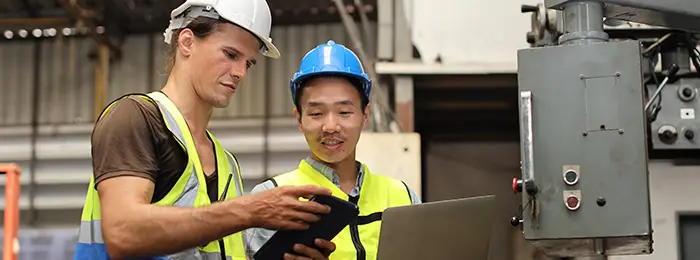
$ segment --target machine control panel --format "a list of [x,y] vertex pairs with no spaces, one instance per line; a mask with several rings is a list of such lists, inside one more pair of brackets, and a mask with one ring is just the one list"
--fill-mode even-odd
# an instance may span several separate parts
[[[675,83],[670,83],[662,89],[654,108],[650,113],[649,119],[650,123],[652,145],[653,149],[662,150],[700,149],[700,143],[696,140],[695,135],[696,131],[700,130],[700,118],[696,118],[695,111],[700,109],[700,102],[698,102],[697,94],[700,87],[700,79],[696,78],[680,78]],[[649,91],[656,91],[657,87],[654,83],[646,86]]]

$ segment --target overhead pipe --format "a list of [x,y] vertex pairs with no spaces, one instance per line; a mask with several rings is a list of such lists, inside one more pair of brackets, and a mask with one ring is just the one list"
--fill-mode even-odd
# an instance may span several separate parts
[[[364,44],[367,45],[371,44],[371,32],[369,20],[365,7],[362,0],[355,0],[354,2],[359,14],[361,20],[363,31]],[[374,60],[375,56],[373,52],[369,51],[368,56],[369,56]]]

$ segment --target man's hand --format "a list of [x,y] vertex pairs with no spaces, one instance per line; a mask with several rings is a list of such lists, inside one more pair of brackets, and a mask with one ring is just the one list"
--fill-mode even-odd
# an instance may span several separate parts
[[252,227],[259,227],[268,229],[279,230],[287,229],[294,230],[299,230],[308,229],[309,223],[318,221],[320,218],[317,214],[326,214],[330,212],[330,207],[311,201],[300,201],[299,198],[302,197],[309,199],[314,195],[331,195],[332,193],[329,189],[313,185],[307,185],[303,186],[288,186],[275,188],[267,191],[247,196],[241,198],[247,201],[243,204],[247,207],[251,218],[250,223]]
[[331,253],[335,251],[336,247],[335,244],[329,241],[321,239],[316,239],[315,244],[320,250],[305,246],[306,245],[297,244],[293,247],[294,251],[300,255],[296,255],[288,253],[284,255],[284,260],[327,260]]

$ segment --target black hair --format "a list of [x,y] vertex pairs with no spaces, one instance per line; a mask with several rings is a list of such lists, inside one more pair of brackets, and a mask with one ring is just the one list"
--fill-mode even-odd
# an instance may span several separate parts
[[359,79],[352,77],[341,75],[336,75],[333,74],[329,75],[312,76],[307,78],[300,82],[293,101],[295,106],[297,110],[301,115],[302,109],[299,103],[300,99],[303,94],[303,91],[306,86],[307,82],[313,79],[322,77],[337,78],[342,78],[350,82],[350,83],[358,93],[360,97],[361,101],[361,110],[363,114],[369,102],[368,97],[364,95],[363,85]]

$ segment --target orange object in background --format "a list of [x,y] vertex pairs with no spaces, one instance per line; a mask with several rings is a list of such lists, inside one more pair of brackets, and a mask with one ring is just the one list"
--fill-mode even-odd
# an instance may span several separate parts
[[20,176],[20,169],[18,165],[13,163],[7,164],[0,164],[0,174],[6,174],[5,195],[4,226],[4,233],[3,260],[18,260],[19,243],[18,239],[19,217]]

